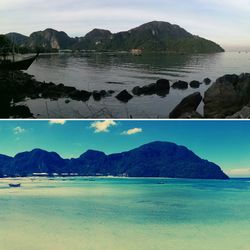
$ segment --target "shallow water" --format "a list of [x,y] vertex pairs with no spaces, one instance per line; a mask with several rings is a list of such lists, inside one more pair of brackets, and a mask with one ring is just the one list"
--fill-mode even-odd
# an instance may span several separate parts
[[248,250],[250,242],[249,234],[250,228],[250,213],[249,206],[250,184],[249,180],[214,181],[161,179],[146,179],[92,178],[82,178],[30,179],[17,180],[22,183],[22,188],[8,188],[8,183],[14,180],[0,180],[0,240],[2,249],[91,249],[96,250],[111,249],[125,250],[129,249],[162,250],[168,249],[175,250],[217,250],[226,249],[233,250],[237,249]]
[[[206,90],[209,86],[202,84],[199,89],[193,89],[190,87],[186,90],[177,90],[171,89],[169,94],[164,97],[155,95],[147,96],[135,97],[126,104],[120,102],[115,97],[120,91],[126,89],[130,91],[136,86],[141,86],[149,84],[160,78],[168,78],[172,83],[177,80],[184,80],[189,82],[193,80],[203,81],[204,78],[209,77],[214,81],[219,77],[226,74],[249,72],[250,64],[250,53],[238,53],[228,52],[224,53],[199,55],[177,55],[155,54],[146,54],[140,57],[135,57],[128,54],[106,55],[108,54],[93,54],[88,57],[79,54],[73,55],[62,54],[60,55],[41,55],[38,60],[29,68],[28,73],[34,75],[37,80],[49,82],[60,83],[91,91],[96,90],[114,90],[117,92],[111,97],[105,98],[98,102],[91,99],[86,103],[75,101],[66,104],[64,99],[53,101],[41,99],[37,100],[26,100],[24,103],[28,105],[35,117],[48,118],[100,118],[112,117],[117,118],[167,118],[169,114],[173,109],[183,98],[192,93],[198,91],[203,95]],[[201,104],[198,111],[203,114],[203,105]]]

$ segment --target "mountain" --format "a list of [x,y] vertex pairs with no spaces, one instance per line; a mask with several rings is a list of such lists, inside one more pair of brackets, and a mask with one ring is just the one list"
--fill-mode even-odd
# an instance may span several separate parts
[[50,175],[53,173],[59,173],[59,174],[65,171],[65,160],[60,157],[57,153],[53,152],[49,152],[39,149],[35,149],[30,152],[23,152],[18,154],[9,162],[9,166],[6,173],[9,176],[13,176],[17,174],[21,176],[25,176],[29,175],[33,173],[47,173]]
[[18,153],[14,158],[0,155],[0,172],[5,175],[10,176],[23,176],[32,175],[32,173],[48,173],[50,176],[52,173],[65,174],[76,173],[83,176],[106,175],[137,177],[158,177],[208,179],[229,179],[217,165],[208,161],[202,159],[185,147],[176,145],[177,144],[166,142],[153,142],[129,151],[115,154],[107,155],[102,152],[93,150],[89,150],[76,159],[62,159],[56,152],[48,152],[40,149],[36,149],[29,152]]
[[51,50],[68,49],[86,50],[109,51],[130,51],[131,49],[138,48],[150,52],[155,51],[179,53],[208,53],[223,52],[224,50],[217,44],[209,40],[193,35],[177,25],[174,25],[167,22],[153,21],[127,31],[112,34],[110,31],[101,29],[95,29],[86,34],[84,37],[76,38],[70,38],[66,33],[57,31],[52,29],[45,29],[47,30],[32,33],[28,38],[24,36],[16,35],[16,40],[19,46],[26,46],[31,49],[39,48],[47,51]]
[[41,47],[45,49],[58,49],[56,50],[62,49],[66,49],[71,48],[75,41],[76,40],[71,38],[64,32],[60,31],[60,32],[53,29],[45,29],[47,30],[35,32],[31,34],[28,42],[28,46],[32,48]]
[[13,33],[9,33],[5,35],[9,40],[13,42],[18,46],[22,47],[26,46],[27,43],[29,39],[29,37],[21,34],[19,33],[11,32]]

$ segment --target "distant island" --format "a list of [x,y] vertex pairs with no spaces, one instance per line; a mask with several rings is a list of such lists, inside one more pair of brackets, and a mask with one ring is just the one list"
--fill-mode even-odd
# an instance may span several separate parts
[[81,155],[79,158],[69,159],[64,159],[55,152],[49,152],[39,149],[35,149],[30,152],[23,152],[18,154],[14,157],[10,157],[5,155],[0,155],[0,177],[15,177],[20,176],[22,177],[35,175],[52,176],[107,176],[140,177],[158,177],[181,178],[206,179],[228,179],[229,177],[223,172],[219,166],[211,162],[202,159],[196,155],[186,147],[167,142],[153,142],[144,145],[132,150],[125,152],[108,155],[99,151],[89,150]]
[[72,50],[77,51],[81,50],[94,51],[130,51],[133,49],[139,49],[146,52],[188,53],[211,53],[224,52],[223,48],[214,42],[189,33],[184,29],[177,25],[174,25],[167,22],[153,21],[127,31],[115,33],[111,33],[109,30],[97,29],[92,30],[83,37],[70,38],[65,32],[52,29],[48,29],[32,33],[29,37],[18,33],[9,33],[5,35],[9,40],[14,42],[18,47],[20,52],[30,52],[39,50],[42,52],[50,52],[62,50]]

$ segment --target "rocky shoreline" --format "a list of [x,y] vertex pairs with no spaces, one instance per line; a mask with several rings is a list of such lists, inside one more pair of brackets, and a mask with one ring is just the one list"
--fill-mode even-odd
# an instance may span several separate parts
[[[136,86],[130,91],[125,89],[118,93],[113,90],[89,91],[83,90],[79,90],[74,87],[57,84],[36,81],[33,76],[21,71],[10,72],[8,71],[0,71],[0,118],[34,118],[28,107],[23,105],[17,105],[16,103],[23,101],[27,98],[34,99],[42,98],[54,100],[61,98],[65,98],[65,104],[69,103],[73,100],[85,102],[92,97],[95,101],[99,101],[103,98],[113,96],[121,102],[126,103],[136,96],[151,95],[157,95],[165,98],[171,90],[171,88],[176,89],[185,90],[189,87],[193,89],[198,89],[203,84],[209,85],[211,81],[208,77],[201,82],[194,80],[189,83],[184,81],[178,81],[171,84],[169,80],[165,79],[160,79],[154,83],[143,86]],[[184,118],[200,119],[205,118],[250,118],[250,74],[245,74],[237,75],[225,75],[219,78],[208,88],[203,97],[200,92],[196,92],[186,97],[170,112],[169,117],[173,119]],[[202,100],[204,103],[204,116],[200,114],[196,111]]]

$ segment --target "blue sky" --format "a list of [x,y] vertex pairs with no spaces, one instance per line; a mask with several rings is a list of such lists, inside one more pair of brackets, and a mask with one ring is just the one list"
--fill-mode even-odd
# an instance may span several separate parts
[[146,143],[159,140],[173,142],[187,147],[193,151],[202,158],[212,161],[220,165],[222,169],[231,175],[250,175],[250,121],[133,121],[135,120],[125,121],[66,121],[62,120],[52,123],[48,121],[0,121],[0,136],[1,140],[0,149],[0,154],[14,155],[19,152],[31,150],[35,148],[41,148],[50,151],[57,151],[63,158],[77,157],[88,149],[102,150],[107,154],[129,150]]
[[166,21],[180,25],[192,33],[215,41],[221,44],[225,49],[250,49],[250,20],[249,16],[250,8],[249,0],[191,0],[187,1],[183,0],[119,0],[92,0],[90,1],[74,0],[0,0],[0,33],[5,33],[10,31],[14,31],[28,35],[32,32],[38,30],[42,30],[49,27],[65,31],[72,36],[81,36],[93,28],[102,28],[109,29],[113,32],[129,29],[136,26],[149,21],[156,20]]

